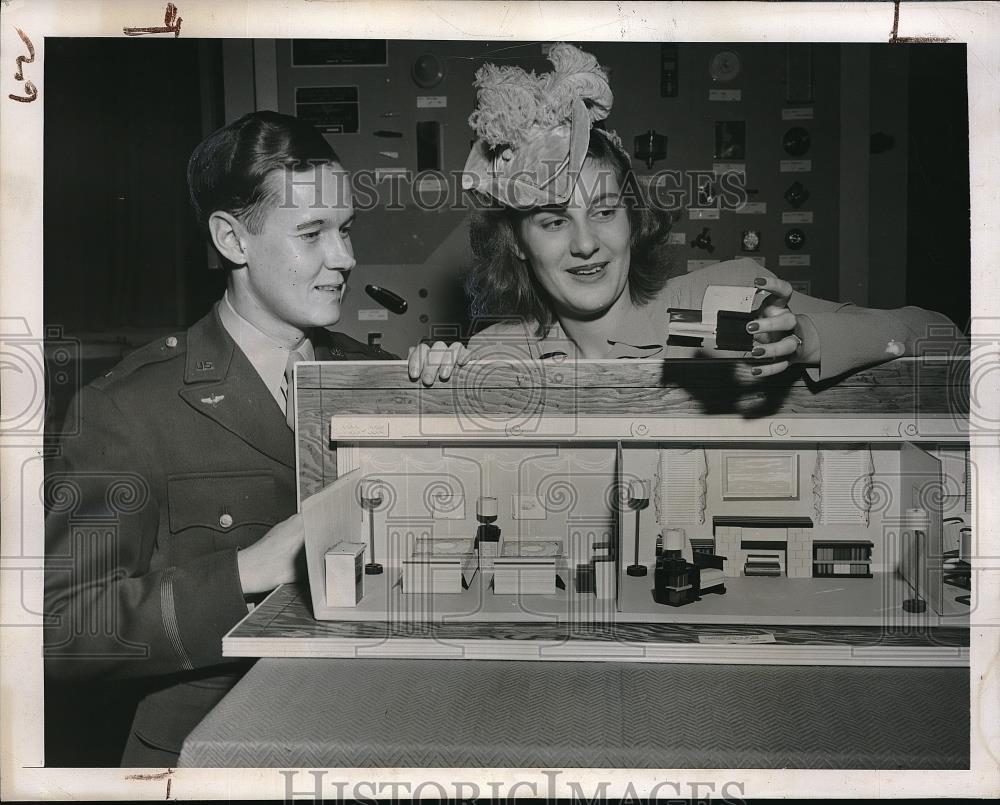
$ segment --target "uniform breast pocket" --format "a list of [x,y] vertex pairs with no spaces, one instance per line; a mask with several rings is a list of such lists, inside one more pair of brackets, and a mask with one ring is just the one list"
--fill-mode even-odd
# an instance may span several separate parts
[[268,472],[243,472],[179,475],[168,478],[168,509],[172,560],[178,562],[221,549],[246,547],[257,540],[281,519],[276,480]]

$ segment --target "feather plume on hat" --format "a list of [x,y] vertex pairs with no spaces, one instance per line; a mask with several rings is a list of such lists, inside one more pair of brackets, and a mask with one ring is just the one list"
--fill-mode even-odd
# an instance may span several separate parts
[[[571,196],[584,161],[593,124],[607,117],[614,102],[606,72],[592,55],[566,43],[552,46],[548,57],[556,69],[540,76],[517,67],[486,64],[476,72],[477,108],[468,119],[477,136],[465,166],[462,188],[487,194],[506,206],[522,209],[541,205],[566,202]],[[615,135],[607,135],[616,146],[621,147]]]

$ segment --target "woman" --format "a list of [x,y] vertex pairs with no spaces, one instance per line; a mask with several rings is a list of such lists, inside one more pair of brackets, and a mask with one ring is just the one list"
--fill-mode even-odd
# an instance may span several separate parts
[[[567,44],[554,45],[549,57],[557,69],[540,77],[514,67],[485,66],[477,73],[478,107],[469,120],[478,135],[466,166],[465,185],[480,202],[469,229],[475,260],[467,285],[475,315],[505,319],[480,332],[468,342],[476,357],[488,358],[493,344],[506,356],[515,348],[537,358],[562,353],[584,358],[671,357],[692,352],[668,346],[669,309],[701,309],[706,288],[713,285],[756,287],[768,294],[747,329],[753,340],[744,373],[755,378],[778,374],[793,364],[804,364],[813,380],[822,380],[909,353],[929,325],[950,324],[946,317],[914,307],[882,312],[794,293],[790,285],[749,259],[732,260],[669,279],[668,217],[646,202],[618,137],[597,126],[609,113],[613,99],[605,74],[593,57]],[[410,352],[410,375],[430,385],[435,368],[442,380],[473,354],[459,345],[434,345]]]

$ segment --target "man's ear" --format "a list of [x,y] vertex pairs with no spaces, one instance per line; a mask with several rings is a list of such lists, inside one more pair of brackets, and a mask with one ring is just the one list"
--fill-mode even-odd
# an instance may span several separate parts
[[224,211],[216,211],[211,214],[208,221],[208,228],[213,244],[223,257],[235,265],[247,265],[247,258],[242,238],[246,235],[246,228],[241,222],[229,213]]

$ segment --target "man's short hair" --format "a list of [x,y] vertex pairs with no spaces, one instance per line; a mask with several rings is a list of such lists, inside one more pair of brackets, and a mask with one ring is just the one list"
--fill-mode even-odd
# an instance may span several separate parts
[[266,181],[267,176],[276,169],[306,170],[313,166],[341,162],[333,148],[313,126],[295,117],[271,111],[257,111],[245,115],[211,134],[195,148],[188,163],[187,176],[190,200],[199,225],[207,231],[209,218],[215,211],[225,211],[242,221],[252,233],[260,233],[266,211],[275,200],[275,191]]

